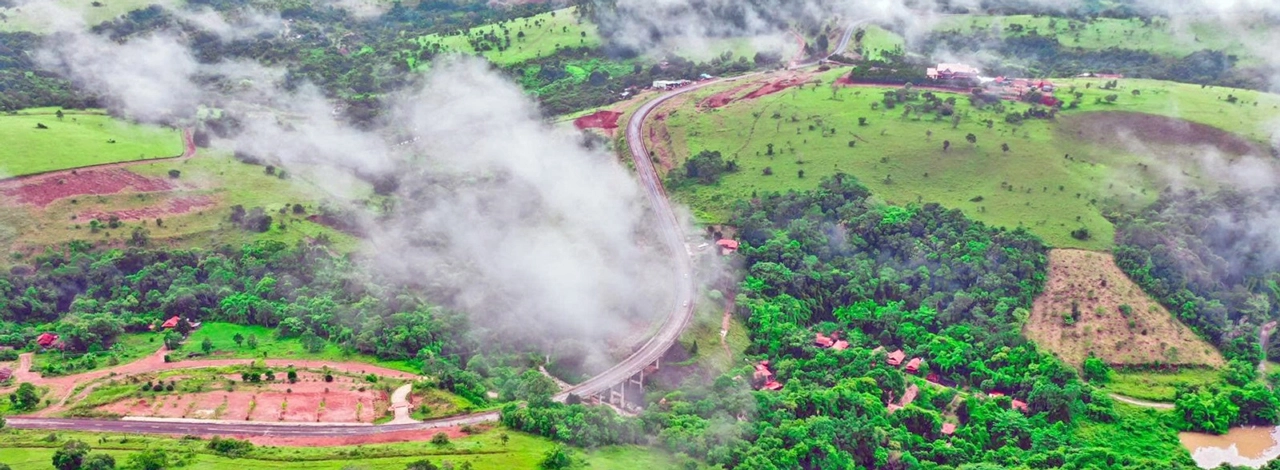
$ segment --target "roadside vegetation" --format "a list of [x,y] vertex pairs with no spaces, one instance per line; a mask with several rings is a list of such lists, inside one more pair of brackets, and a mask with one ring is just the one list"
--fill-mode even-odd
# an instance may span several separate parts
[[[7,430],[0,434],[0,461],[17,470],[49,469],[55,453],[74,440],[89,446],[88,454],[104,454],[112,456],[120,467],[143,456],[151,461],[163,460],[167,465],[157,468],[241,469],[245,468],[332,469],[349,468],[352,462],[358,461],[360,467],[372,470],[404,470],[409,464],[426,460],[436,467],[413,468],[442,468],[448,462],[454,469],[499,470],[514,468],[536,468],[557,445],[547,439],[501,428],[474,430],[475,434],[451,438],[443,445],[413,442],[351,446],[297,447],[258,445],[235,439],[186,438],[69,432],[65,433]],[[595,469],[620,470],[640,470],[672,467],[675,458],[656,450],[634,446],[615,446],[584,451],[568,450],[570,457]]]

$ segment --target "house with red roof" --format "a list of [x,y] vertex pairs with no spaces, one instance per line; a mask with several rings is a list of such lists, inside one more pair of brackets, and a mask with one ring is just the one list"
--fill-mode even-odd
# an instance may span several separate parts
[[892,366],[900,366],[906,357],[905,353],[899,349],[887,355],[887,363]]
[[180,317],[175,315],[167,320],[161,325],[161,329],[169,329],[176,328],[180,321]]
[[47,348],[51,347],[58,341],[59,337],[58,335],[51,332],[45,332],[38,336],[36,340],[38,345],[43,348]]
[[1028,406],[1025,402],[1015,399],[1013,399],[1011,403],[1011,408],[1024,412],[1028,412]]
[[732,239],[725,238],[716,241],[716,245],[720,247],[722,255],[726,255],[726,256],[735,252],[739,249],[739,242]]
[[761,361],[754,366],[755,370],[753,376],[756,382],[764,381],[760,389],[774,391],[779,390],[784,386],[775,380],[773,372],[768,369],[769,361],[765,360],[766,361]]
[[829,348],[833,346],[835,341],[833,338],[825,336],[821,333],[815,333],[814,345],[824,348]]
[[956,425],[952,423],[943,423],[941,429],[941,433],[948,436],[953,435],[956,429]]
[[906,366],[906,372],[914,374],[917,373],[922,362],[922,359],[918,357],[911,359]]
[[849,346],[849,342],[842,340],[837,340],[832,344],[831,349],[837,351],[841,351],[847,349]]

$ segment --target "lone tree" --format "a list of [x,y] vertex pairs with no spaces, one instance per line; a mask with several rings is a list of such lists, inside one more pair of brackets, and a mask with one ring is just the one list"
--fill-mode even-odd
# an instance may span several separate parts
[[179,178],[181,174],[180,170],[174,169],[170,169],[168,172],[168,176],[173,179],[177,179]]
[[943,151],[945,152],[949,151],[950,145],[951,147],[951,142],[948,140],[944,140],[943,145]]
[[18,386],[17,390],[12,394],[8,396],[13,410],[22,412],[34,410],[39,402],[39,396],[34,386],[30,383],[24,382]]
[[171,350],[177,350],[180,346],[183,338],[182,335],[175,331],[171,330],[165,334],[163,340],[166,349]]
[[966,135],[966,141],[968,141],[971,145],[975,145],[977,141],[977,139],[976,135],[970,133]]
[[210,354],[214,348],[213,344],[210,338],[205,338],[201,344],[202,351],[206,354]]
[[241,346],[245,339],[243,335],[239,333],[236,333],[232,338],[235,343],[236,343],[237,347]]
[[1009,145],[1006,143],[1002,143],[1002,145],[1001,147],[1003,152],[1007,153],[1010,149]]
[[89,445],[81,441],[73,439],[69,441],[60,449],[55,452],[52,457],[52,463],[55,468],[59,470],[77,470],[81,468],[84,459],[91,449]]

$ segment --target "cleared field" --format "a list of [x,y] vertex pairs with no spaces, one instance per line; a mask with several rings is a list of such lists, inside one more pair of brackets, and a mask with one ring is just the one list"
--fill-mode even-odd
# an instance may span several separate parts
[[[497,428],[476,435],[455,437],[448,446],[437,446],[421,442],[351,446],[311,447],[256,447],[246,457],[234,459],[217,455],[208,450],[206,440],[181,440],[167,437],[110,435],[83,433],[57,433],[58,439],[53,442],[43,441],[48,432],[13,431],[0,435],[0,460],[17,470],[50,468],[53,451],[69,439],[78,439],[90,444],[96,452],[105,452],[114,456],[119,464],[126,462],[129,455],[147,448],[163,449],[172,457],[192,452],[192,461],[182,468],[220,470],[261,469],[326,469],[357,468],[375,470],[402,470],[410,463],[424,458],[439,466],[446,460],[458,465],[465,461],[477,470],[496,470],[536,468],[544,453],[554,445],[550,440],[504,429]],[[578,452],[583,454],[590,468],[612,470],[646,470],[660,468],[675,468],[677,459],[654,449],[632,446],[618,446]],[[500,436],[507,435],[509,440],[504,444]]]
[[[0,8],[5,17],[0,23],[0,31],[28,31],[40,33],[53,32],[58,25],[79,19],[88,25],[95,25],[128,12],[155,4],[166,6],[175,6],[186,2],[182,0],[114,0],[98,2],[100,6],[94,6],[93,2],[77,0],[52,0],[51,5],[45,5],[46,2],[18,2],[19,8]],[[68,11],[80,18],[66,18],[62,16]]]
[[1161,402],[1173,402],[1178,387],[1205,385],[1221,382],[1220,374],[1216,369],[1181,369],[1174,373],[1151,372],[1114,372],[1109,383],[1104,387],[1109,391],[1137,399]]
[[1005,37],[1035,34],[1054,37],[1064,46],[1098,50],[1117,46],[1169,56],[1183,56],[1205,49],[1220,50],[1240,57],[1244,65],[1258,65],[1262,60],[1260,44],[1267,44],[1276,37],[1275,31],[1261,20],[1229,26],[1206,21],[1186,23],[1174,23],[1165,18],[1154,17],[1149,23],[1139,19],[1096,18],[1088,21],[1081,21],[1048,16],[1016,15],[1012,16],[954,15],[935,26],[934,30],[958,30],[963,32],[999,30]]
[[[735,201],[766,191],[804,190],[816,187],[820,179],[841,171],[855,176],[885,201],[898,204],[937,202],[961,210],[971,217],[997,226],[1026,227],[1054,246],[1104,251],[1111,246],[1115,228],[1102,215],[1105,206],[1150,203],[1178,172],[1145,170],[1170,166],[1168,163],[1197,162],[1184,168],[1192,184],[1213,187],[1214,181],[1198,177],[1200,163],[1190,157],[1203,155],[1203,147],[1264,145],[1280,96],[1143,80],[1121,80],[1116,90],[1101,90],[1104,80],[1069,80],[1059,84],[1059,95],[1067,96],[1078,91],[1083,96],[1077,109],[1063,110],[1055,120],[1028,119],[1019,124],[1009,124],[1004,114],[971,106],[965,94],[934,92],[940,99],[955,98],[958,121],[908,111],[900,105],[890,110],[880,102],[891,86],[831,87],[843,70],[785,83],[777,73],[746,83],[730,83],[695,92],[660,109],[643,132],[656,147],[655,159],[665,168],[681,168],[687,158],[704,150],[721,152],[725,160],[737,160],[739,171],[723,176],[716,185],[686,184],[672,190],[679,198],[709,222],[724,222]],[[1150,139],[1120,137],[1142,134],[1145,123],[1131,129],[1121,125],[1089,126],[1094,121],[1114,124],[1122,120],[1108,112],[1140,112],[1182,119],[1219,128],[1213,131],[1168,135],[1178,122],[1156,123],[1146,130]],[[1027,110],[1027,104],[1005,102],[1007,114]],[[1073,238],[1071,232],[1086,228],[1090,236],[1086,241]],[[1118,95],[1113,103],[1105,102],[1106,95]]]
[[[599,45],[601,40],[596,25],[584,20],[580,21],[571,9],[563,9],[539,15],[476,27],[469,30],[463,35],[429,35],[415,38],[421,52],[437,44],[443,51],[466,54],[478,53],[497,65],[510,65],[550,55],[562,47],[594,47]],[[490,46],[502,42],[505,51],[494,47],[478,52],[469,39],[482,39],[490,35],[493,40],[484,42]],[[418,53],[412,53],[407,59],[410,67],[415,68],[427,65],[417,61]],[[510,38],[510,48],[505,48],[507,38]]]
[[[60,176],[48,184],[49,190],[32,191],[48,202],[41,206],[8,202],[9,210],[0,211],[0,243],[13,252],[29,254],[42,251],[43,247],[75,240],[85,240],[123,247],[135,228],[145,228],[154,244],[161,240],[179,246],[213,246],[265,239],[293,243],[322,236],[328,237],[337,249],[348,252],[359,243],[355,237],[307,220],[325,200],[370,197],[371,185],[350,177],[341,180],[333,175],[308,177],[304,168],[285,168],[291,176],[284,179],[264,173],[264,167],[242,163],[225,154],[202,154],[194,158],[177,161],[146,162],[112,170],[110,175],[98,175],[104,170],[88,170]],[[247,209],[262,207],[274,220],[271,229],[264,233],[249,232],[235,226],[228,220],[232,205],[241,205]],[[120,219],[121,227],[92,230],[90,221],[97,219],[102,224],[113,215]],[[281,214],[280,209],[296,203],[304,205],[305,213],[295,214],[291,209]],[[127,187],[105,186],[139,178],[144,178]],[[181,175],[176,179],[169,177],[169,170],[178,170]],[[342,187],[346,192],[337,196],[331,192]]]
[[[218,322],[206,322],[198,329],[192,332],[178,352],[179,357],[187,353],[203,353],[202,344],[208,338],[214,347],[208,358],[213,359],[231,359],[236,358],[322,360],[341,362],[361,362],[413,373],[421,373],[421,368],[415,366],[408,361],[384,361],[372,356],[349,353],[333,343],[325,342],[323,348],[316,352],[309,351],[298,337],[283,338],[279,337],[277,330],[259,326],[249,326]],[[251,336],[255,338],[257,345],[253,347],[248,346],[248,340]],[[234,339],[237,334],[245,341],[238,345]]]
[[1050,251],[1048,280],[1045,291],[1036,301],[1031,315],[1023,330],[1025,335],[1066,362],[1079,367],[1091,353],[1110,364],[1121,365],[1173,364],[1217,367],[1226,363],[1218,351],[1173,317],[1165,308],[1153,301],[1116,266],[1110,254],[1058,249]]
[[860,46],[860,51],[864,59],[869,60],[879,60],[883,59],[886,53],[893,52],[905,47],[905,40],[899,35],[876,25],[869,25],[864,30]]
[[183,145],[180,130],[126,123],[96,111],[66,111],[61,119],[56,117],[54,108],[26,109],[16,114],[0,115],[0,135],[4,135],[4,146],[0,153],[0,176],[16,176],[91,165],[182,155]]

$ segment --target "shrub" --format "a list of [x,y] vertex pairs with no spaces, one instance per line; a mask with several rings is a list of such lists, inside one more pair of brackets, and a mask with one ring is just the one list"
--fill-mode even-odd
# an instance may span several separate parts
[[230,438],[223,438],[215,436],[209,443],[207,447],[214,452],[232,458],[242,457],[248,454],[255,446],[249,441]]
[[448,435],[442,432],[434,434],[431,440],[431,443],[439,446],[448,445],[450,442]]

